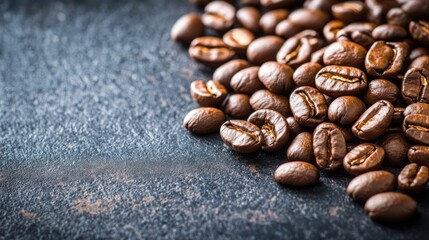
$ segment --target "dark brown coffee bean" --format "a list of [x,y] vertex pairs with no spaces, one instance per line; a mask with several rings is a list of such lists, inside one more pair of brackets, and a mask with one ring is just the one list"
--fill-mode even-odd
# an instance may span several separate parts
[[403,169],[400,173],[398,177],[398,189],[407,193],[412,194],[416,194],[422,192],[425,188],[429,180],[429,169],[427,166],[421,165],[415,163],[411,163],[406,166]]
[[225,144],[233,150],[242,153],[249,153],[254,152],[260,150],[263,144],[264,139],[259,127],[247,121],[241,120],[231,120],[226,122],[221,126],[220,133],[221,137]]
[[275,9],[277,10],[273,10],[269,11],[262,15],[259,22],[260,27],[265,35],[271,35],[275,33],[275,31],[277,24],[288,17],[289,13],[286,9]]
[[201,18],[204,25],[215,30],[220,31],[224,31],[230,28],[234,24],[235,18],[235,14],[236,10],[234,6],[224,1],[213,1],[206,5],[205,10],[204,8],[204,13]]
[[281,8],[286,7],[292,5],[296,2],[298,1],[294,0],[260,0],[260,3],[263,8],[272,9]]
[[387,17],[388,24],[397,25],[402,27],[406,29],[408,29],[409,24],[411,20],[407,14],[400,8],[393,8],[389,10],[386,17]]
[[292,37],[287,40],[283,45],[277,54],[276,58],[279,63],[286,64],[295,69],[304,63],[309,61],[311,57],[312,52],[312,48],[310,44],[309,39],[305,38],[298,38]]
[[341,41],[339,42],[335,42],[329,45],[325,51],[323,56],[324,64],[327,65],[352,66],[350,67],[362,68],[364,65],[367,52],[365,48],[356,43],[348,41]]
[[426,0],[411,0],[413,1],[405,0],[397,0],[397,1],[401,6],[401,7],[407,15],[414,19],[423,19],[427,18],[427,14],[429,11],[429,2]]
[[253,32],[254,33],[258,33],[260,29],[259,25],[259,21],[261,17],[261,13],[260,12],[257,8],[253,7],[243,7],[238,10],[236,14],[236,17],[239,24],[240,25],[245,28]]
[[422,47],[418,47],[414,48],[410,53],[409,56],[409,60],[412,61],[413,61],[419,57],[426,55],[429,55],[429,49]]
[[336,36],[337,32],[341,30],[345,25],[346,24],[342,21],[338,20],[332,20],[325,25],[323,29],[323,34],[326,40],[330,43],[332,43],[336,41]]
[[248,30],[244,28],[235,28],[231,30],[224,34],[223,39],[226,45],[227,45],[237,53],[243,56],[247,55],[246,54],[247,48],[250,44],[255,38],[254,34]]
[[312,9],[318,9],[322,10],[326,12],[330,12],[331,10],[332,5],[338,2],[338,0],[305,0],[304,5],[305,8]]
[[425,146],[415,145],[416,146],[412,146],[408,151],[408,158],[410,162],[419,164],[420,165],[424,165],[428,167],[429,167],[429,146]]
[[290,129],[290,134],[291,136],[295,136],[305,131],[306,129],[297,122],[293,116],[289,117],[286,118],[288,125]]
[[189,49],[189,53],[191,57],[197,61],[202,63],[206,65],[216,67],[221,65],[231,59],[236,53],[228,47],[223,41],[222,39],[215,37],[199,37],[192,41]]
[[409,27],[409,33],[410,31],[412,37],[419,42],[427,47],[429,46],[429,21],[419,21],[417,22],[411,21]]
[[394,109],[394,113],[391,125],[391,127],[394,126],[402,126],[402,123],[404,118],[404,114],[405,108],[401,107],[395,107]]
[[259,79],[264,85],[267,89],[274,93],[285,93],[289,91],[293,86],[293,81],[292,77],[293,73],[293,69],[287,65],[278,63],[274,61],[270,61],[263,64],[260,68],[258,73]]
[[293,74],[293,79],[296,85],[301,86],[308,86],[315,87],[315,78],[317,74],[322,68],[322,67],[319,63],[311,62],[307,62],[309,63],[304,63],[304,64],[297,68]]
[[225,113],[231,117],[235,119],[246,119],[253,111],[249,101],[249,97],[247,95],[241,94],[233,94],[228,98],[226,103],[225,106]]
[[321,10],[317,9],[313,9],[301,8],[302,9],[293,10],[295,11],[291,12],[288,19],[293,23],[297,25],[302,27],[304,29],[311,29],[316,31],[321,32],[323,28],[330,20],[330,16],[325,12]]
[[358,68],[332,65],[322,68],[318,73],[315,80],[316,86],[322,93],[332,96],[336,97],[348,95],[358,95],[366,90],[367,84],[367,79],[365,73]]
[[429,115],[429,104],[427,103],[415,103],[408,105],[405,109],[403,115],[405,117],[412,114],[418,114]]
[[396,186],[396,179],[394,175],[387,171],[379,170],[377,171],[373,171],[362,174],[354,178],[349,184],[347,188],[347,194],[355,201],[360,202],[364,202],[374,195],[384,192],[394,191]]
[[[352,132],[349,126],[336,125],[338,126],[338,127],[341,131],[344,137],[346,142],[352,142],[354,141],[356,142],[360,139],[357,139],[355,135]],[[348,150],[347,152],[349,152]]]
[[204,26],[198,14],[192,13],[190,13],[183,16],[176,21],[171,30],[171,39],[175,41],[186,43],[189,43],[196,38],[202,36],[204,33]]
[[190,89],[191,95],[195,103],[199,104],[200,106],[207,107],[214,107],[220,105],[226,97],[228,93],[227,89],[220,83],[211,80],[206,83],[202,81],[198,80],[192,82]]
[[393,118],[394,106],[389,102],[384,100],[380,100],[367,109],[359,118],[353,126],[352,129],[353,133],[359,138],[363,140],[373,140],[377,138],[383,134],[386,130],[390,124]]
[[312,51],[313,52],[323,47],[323,40],[317,32],[313,30],[308,29],[300,32],[293,36],[293,38],[301,39],[304,38],[308,39],[311,47]]
[[282,46],[284,42],[282,38],[275,36],[264,36],[253,41],[249,46],[247,50],[247,57],[249,61],[257,65],[260,65],[266,62],[271,61],[276,61],[276,55],[279,50]]
[[396,133],[389,133],[384,136],[376,143],[380,146],[385,150],[385,158],[383,162],[384,165],[389,166],[400,167],[405,166],[408,162],[407,153],[410,146],[409,142],[405,136],[401,131]]
[[408,34],[407,30],[400,26],[396,25],[388,24],[383,24],[385,25],[380,25],[373,30],[372,35],[375,40],[392,41],[400,41],[404,39],[408,36]]
[[406,136],[413,141],[424,145],[429,145],[429,115],[419,114],[412,114],[405,117],[404,120],[403,126],[403,130]]
[[316,162],[320,169],[327,171],[332,171],[336,169],[342,165],[343,158],[346,154],[346,142],[341,130],[334,124],[325,122],[318,125],[315,129],[313,135],[313,148]]
[[429,70],[421,68],[413,68],[408,70],[404,77],[402,84],[402,97],[404,101],[408,104],[419,102],[425,103],[429,103],[429,88],[428,84],[429,80]]
[[319,64],[323,65],[324,64],[323,61],[323,56],[325,51],[327,47],[323,47],[325,48],[322,48],[312,53],[311,58],[311,62],[319,63]]
[[242,93],[245,94],[250,95],[257,91],[258,90],[264,88],[263,84],[259,81],[258,75],[259,67],[254,66],[256,67],[251,67],[241,70],[234,75],[231,80],[230,84],[233,89],[238,93]]
[[338,41],[351,41],[356,43],[362,46],[366,49],[369,49],[373,44],[375,40],[372,37],[372,32],[376,25],[372,23],[353,23],[348,25],[342,29],[338,31],[336,37]]
[[408,67],[408,69],[415,68],[422,68],[428,70],[429,70],[429,55],[423,55],[413,60]]
[[306,187],[311,186],[317,183],[320,177],[319,171],[316,167],[309,163],[301,161],[294,161],[292,162],[284,163],[277,168],[274,174],[274,177],[277,182],[284,185],[296,187]]
[[216,69],[213,75],[213,81],[215,81],[219,82],[223,85],[228,88],[230,88],[230,82],[233,76],[238,72],[246,68],[250,67],[250,63],[248,61],[241,59],[236,59],[228,62],[222,65]]
[[239,0],[239,3],[244,6],[260,6],[260,1],[258,0]]
[[368,16],[367,17],[369,21],[379,24],[384,21],[384,17],[388,11],[388,10],[392,8],[399,7],[397,1],[381,0],[365,0],[365,2],[368,8],[369,12]]
[[352,96],[342,96],[337,98],[329,105],[328,112],[328,116],[329,120],[336,123],[340,123],[342,125],[347,125],[355,123],[360,116],[366,111],[366,107],[363,101],[356,97]]
[[335,18],[347,23],[355,22],[359,22],[360,21],[365,17],[367,12],[367,8],[365,4],[363,2],[357,1],[347,1],[345,2],[333,4],[331,9],[332,13]]
[[286,117],[291,116],[291,111],[288,98],[282,95],[276,94],[271,92],[267,90],[261,90],[257,91],[251,96],[249,101],[251,105],[254,110],[269,109],[276,111],[280,113],[284,116]]
[[303,86],[305,87],[300,87],[293,91],[293,92],[290,96],[290,103],[292,112],[295,118],[300,125],[306,126],[313,127],[324,121],[325,117],[326,117],[327,107],[326,101],[323,95],[317,89],[307,86]]
[[191,132],[197,134],[206,134],[218,132],[221,126],[224,122],[226,118],[224,113],[220,110],[216,108],[208,107],[204,107],[202,108],[198,108],[191,111],[186,115],[183,122],[183,126]]
[[344,157],[343,164],[345,170],[351,174],[355,175],[359,175],[368,172],[376,170],[380,167],[382,163],[384,158],[385,152],[383,148],[374,144],[368,143],[364,143],[359,145],[353,149]]
[[302,28],[299,26],[286,19],[278,23],[275,29],[275,34],[284,38],[287,39],[292,37],[298,33],[302,31]]
[[368,52],[365,61],[365,68],[369,74],[375,77],[390,78],[394,78],[401,71],[409,51],[408,49],[408,45],[403,42],[392,42],[376,41],[372,46]]
[[264,142],[262,146],[262,150],[270,152],[274,152],[280,149],[285,146],[289,138],[289,128],[285,117],[281,114],[275,111],[266,109],[256,111],[249,116],[248,121],[254,124],[260,128],[264,139]]
[[296,136],[290,144],[287,150],[287,159],[290,161],[302,161],[306,162],[313,163],[315,162],[315,158],[314,156],[312,143],[313,141],[312,137],[312,133],[308,132],[302,132]]
[[399,89],[395,84],[388,80],[382,79],[376,79],[369,82],[367,90],[363,98],[365,102],[367,105],[371,105],[380,100],[384,100],[388,101],[392,103],[396,102],[399,98],[400,94],[400,90]]
[[380,193],[373,196],[365,203],[365,211],[369,216],[372,220],[376,221],[387,222],[397,222],[404,221],[408,220],[414,216],[417,210],[417,204],[415,200],[408,196],[404,194],[395,192],[383,192],[385,193]]

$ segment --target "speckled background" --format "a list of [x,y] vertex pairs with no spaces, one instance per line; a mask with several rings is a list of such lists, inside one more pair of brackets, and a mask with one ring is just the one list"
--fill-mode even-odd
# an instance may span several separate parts
[[41,1],[3,0],[0,4],[0,239],[90,239],[121,238],[150,239],[156,238],[181,239],[185,238],[200,239],[226,238],[233,239],[316,239],[320,238],[341,239],[426,239],[429,232],[429,191],[417,197],[420,216],[408,224],[386,225],[374,223],[368,219],[360,205],[352,202],[345,194],[345,188],[350,177],[343,172],[327,175],[322,173],[321,182],[315,187],[302,190],[279,187],[272,179],[272,174],[277,165],[284,161],[282,154],[259,153],[246,156],[233,153],[224,146],[217,135],[202,137],[193,136],[180,126],[184,115],[195,106],[187,92],[191,80],[210,78],[211,72],[189,60],[185,48],[168,40],[170,27],[178,17],[195,9],[184,1],[153,0],[131,1],[66,1]]

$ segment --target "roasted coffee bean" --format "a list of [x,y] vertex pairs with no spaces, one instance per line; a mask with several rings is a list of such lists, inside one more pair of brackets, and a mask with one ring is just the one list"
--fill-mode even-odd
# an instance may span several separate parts
[[260,1],[258,0],[239,0],[239,3],[244,6],[249,6],[247,5],[254,6],[260,6]]
[[282,95],[276,94],[271,92],[267,90],[261,90],[257,91],[251,96],[249,101],[251,105],[254,110],[269,109],[276,111],[280,113],[284,116],[286,117],[291,116],[291,111],[288,98]]
[[409,61],[413,61],[419,57],[426,55],[429,55],[429,50],[427,48],[421,47],[417,47],[413,49],[410,53],[408,59],[409,57]]
[[351,174],[355,175],[359,175],[368,172],[376,170],[380,167],[382,163],[384,158],[385,152],[383,148],[374,144],[368,143],[364,143],[359,145],[350,151],[344,158],[343,165],[345,170]]
[[255,92],[260,89],[264,88],[263,84],[259,81],[258,75],[259,67],[254,66],[256,67],[251,67],[241,70],[234,75],[231,80],[230,84],[233,89],[238,93],[243,93],[249,95],[253,94]]
[[340,123],[342,125],[347,125],[355,123],[360,116],[366,111],[366,107],[363,101],[356,97],[352,96],[342,96],[337,98],[329,105],[328,112],[328,116],[329,120],[336,123]]
[[176,21],[171,30],[171,39],[175,41],[186,43],[189,43],[196,38],[202,36],[204,33],[204,26],[200,18],[197,14],[193,13],[190,13],[183,16]]
[[228,47],[223,41],[222,39],[215,37],[199,37],[192,41],[189,49],[189,53],[192,58],[204,64],[209,66],[216,67],[221,65],[231,59],[236,53]]
[[191,132],[197,134],[206,134],[218,132],[221,126],[225,121],[225,114],[220,110],[216,108],[208,107],[204,107],[202,108],[198,108],[191,111],[186,115],[183,122],[183,126]]
[[401,107],[395,107],[394,109],[394,113],[391,125],[391,127],[394,126],[401,126],[404,118],[404,114],[405,108]]
[[322,48],[312,53],[311,58],[311,62],[319,63],[319,64],[323,65],[323,56],[325,51],[327,47],[323,47],[325,48]]
[[408,29],[409,24],[411,20],[407,14],[400,8],[393,8],[389,10],[386,17],[387,17],[387,20],[388,24],[397,25],[402,27],[406,29]]
[[395,176],[391,173],[387,171],[381,170],[376,170],[378,171],[373,171],[362,174],[354,178],[349,184],[347,188],[347,193],[354,201],[359,202],[364,202],[374,195],[384,192],[394,191],[396,186],[396,180]]
[[332,43],[336,41],[336,36],[337,32],[341,30],[345,25],[346,24],[342,21],[338,20],[332,20],[325,25],[323,29],[323,34],[326,40],[330,43]]
[[292,37],[286,41],[278,52],[276,58],[279,63],[286,64],[295,69],[304,63],[309,61],[311,57],[312,52],[312,48],[310,44],[309,39],[305,38],[298,38]]
[[348,95],[358,95],[366,90],[367,84],[367,79],[365,73],[358,68],[332,65],[322,68],[318,73],[315,80],[316,86],[322,93],[335,97],[343,96]]
[[325,65],[332,65],[347,66],[359,68],[362,68],[364,65],[367,52],[365,48],[356,43],[348,41],[341,41],[332,43],[328,46],[324,53],[323,60]]
[[428,70],[429,70],[429,55],[423,55],[413,60],[408,67],[408,69],[415,68],[422,68]]
[[295,136],[305,131],[306,129],[297,122],[293,116],[289,117],[286,118],[288,125],[290,129],[290,134],[291,136]]
[[254,124],[260,128],[264,139],[262,147],[262,150],[270,152],[275,152],[284,147],[287,142],[289,138],[289,128],[285,117],[281,114],[275,111],[266,109],[256,111],[249,116],[248,121]]
[[322,68],[322,67],[319,63],[311,62],[307,62],[309,63],[304,63],[304,64],[297,68],[293,74],[293,79],[296,85],[301,86],[308,86],[315,87],[315,78],[317,74]]
[[390,78],[394,78],[402,69],[407,56],[409,51],[407,43],[401,42],[390,42],[378,41],[373,44],[368,53],[365,60],[365,68],[369,74],[375,77]]
[[403,114],[404,116],[405,117],[412,114],[418,114],[429,115],[429,103],[415,103],[408,105],[405,109]]
[[239,24],[240,25],[245,28],[253,32],[254,33],[258,33],[260,29],[259,25],[259,21],[261,17],[261,13],[260,12],[257,8],[253,7],[244,7],[239,9],[236,13],[236,17]]
[[405,0],[397,0],[397,2],[401,4],[401,7],[407,15],[414,19],[423,19],[427,18],[427,14],[429,11],[429,2],[426,0],[411,0],[413,1]]
[[369,216],[372,220],[384,222],[397,222],[404,221],[408,220],[414,216],[417,210],[417,204],[415,200],[408,196],[404,194],[396,192],[383,192],[375,195],[368,199],[368,200],[365,204],[365,211]]
[[225,106],[225,113],[231,117],[235,119],[246,119],[253,111],[249,101],[249,96],[242,94],[233,94],[228,98],[226,103]]
[[226,122],[221,126],[220,133],[221,137],[225,144],[233,150],[242,153],[249,153],[254,152],[260,150],[263,144],[264,139],[259,127],[247,121],[241,120],[231,120]]
[[278,63],[274,61],[270,61],[263,64],[260,68],[258,74],[259,79],[264,85],[267,89],[274,93],[286,93],[292,88],[294,83],[292,77],[293,73],[293,69],[287,65]]
[[287,150],[286,156],[289,161],[302,161],[306,162],[313,163],[315,162],[315,158],[314,156],[312,143],[313,141],[312,137],[312,133],[308,132],[302,132],[296,136],[290,144]]
[[429,145],[429,115],[419,114],[412,114],[405,117],[404,120],[403,126],[403,130],[406,136],[413,141],[420,144]]
[[405,136],[401,131],[396,133],[389,133],[384,136],[376,143],[380,146],[385,150],[385,158],[382,164],[389,166],[400,167],[404,166],[409,162],[407,157],[407,153],[410,146],[409,142]]
[[284,163],[277,168],[274,174],[275,181],[281,184],[289,186],[298,187],[306,187],[311,186],[317,183],[320,177],[319,170],[313,165],[309,163],[301,161],[294,161],[292,162]]
[[402,84],[402,97],[404,101],[408,104],[414,103],[418,102],[429,103],[429,88],[428,84],[429,80],[429,70],[421,68],[413,68],[408,70],[404,77]]
[[[336,125],[338,126],[338,127],[341,131],[344,137],[346,142],[356,142],[360,139],[357,139],[355,135],[352,132],[349,126]],[[349,152],[348,150],[347,152]]]
[[237,53],[243,56],[247,55],[246,54],[247,48],[250,44],[255,38],[254,34],[248,30],[244,28],[235,28],[231,30],[224,34],[223,39],[226,45],[227,45]]
[[368,49],[373,45],[374,41],[371,34],[376,25],[372,23],[353,23],[351,24],[350,24],[338,31],[336,37],[338,41],[351,41],[356,43],[362,46],[366,49]]
[[367,17],[369,21],[379,24],[384,21],[384,17],[388,11],[388,10],[392,8],[399,7],[397,1],[383,0],[365,0],[365,2],[369,10],[369,13]]
[[429,167],[429,146],[428,146],[414,145],[416,146],[412,146],[408,151],[408,158],[410,162],[419,164],[420,165],[424,165],[428,167]]
[[330,12],[331,10],[332,5],[339,1],[337,0],[305,0],[304,5],[305,8],[312,9],[318,9],[322,10],[326,12]]
[[220,83],[212,80],[206,83],[202,81],[198,80],[192,82],[190,89],[191,95],[194,101],[201,106],[206,107],[214,107],[220,105],[226,97],[228,93],[227,89]]
[[235,14],[236,10],[234,6],[224,1],[213,1],[206,5],[205,10],[204,8],[204,13],[201,18],[204,25],[215,30],[220,31],[224,31],[231,27],[234,23],[235,19]]
[[386,100],[392,103],[396,102],[399,99],[400,95],[400,91],[398,87],[392,82],[388,80],[382,79],[376,79],[369,82],[367,90],[363,98],[364,100],[367,105],[371,105],[380,100]]
[[326,114],[327,110],[327,106],[325,98],[318,90],[312,87],[307,86],[303,86],[298,88],[291,93],[290,98],[290,103],[292,112],[295,118],[300,125],[306,126],[313,127],[324,121]]
[[400,26],[396,25],[388,24],[383,24],[385,25],[380,25],[375,28],[372,33],[372,35],[375,40],[392,41],[399,41],[405,39],[408,35],[408,34],[407,30]]
[[292,37],[298,33],[302,31],[302,28],[299,26],[286,19],[278,23],[275,29],[275,34],[284,38],[287,39]]
[[269,11],[262,15],[259,22],[260,27],[265,35],[271,35],[275,33],[275,31],[277,24],[288,17],[289,13],[286,9],[275,9],[277,10],[273,10]]
[[272,9],[281,8],[286,7],[292,5],[297,1],[295,0],[260,0],[260,3],[263,8]]
[[320,169],[327,171],[332,171],[336,169],[342,165],[343,158],[346,154],[346,142],[341,130],[334,124],[325,122],[318,125],[315,129],[313,135],[313,148],[316,162]]
[[330,16],[325,12],[321,10],[317,9],[313,9],[301,8],[302,9],[293,10],[295,11],[291,12],[288,19],[293,23],[297,25],[302,27],[304,29],[311,29],[316,31],[321,32],[323,28],[330,20]]
[[422,192],[425,188],[429,180],[429,169],[427,166],[421,165],[415,163],[411,163],[406,166],[403,169],[400,173],[398,177],[398,189],[405,192],[410,194],[414,194]]
[[279,50],[282,46],[284,42],[282,38],[275,36],[264,36],[253,41],[249,46],[247,50],[247,57],[249,61],[257,65],[260,65],[266,62],[271,61],[276,61],[276,55]]
[[381,101],[376,102],[363,113],[352,127],[353,133],[359,138],[363,140],[373,140],[377,138],[383,134],[386,130],[390,124],[393,118],[394,107],[390,102],[383,100],[379,100]]
[[295,38],[300,39],[305,38],[309,40],[309,43],[313,52],[323,47],[323,40],[320,36],[319,33],[313,30],[308,29],[300,32],[293,36]]
[[359,22],[360,21],[365,17],[367,12],[367,8],[365,4],[363,2],[357,1],[347,1],[345,2],[333,4],[331,9],[332,13],[335,18],[347,23],[355,22]]
[[230,82],[233,76],[238,72],[246,68],[250,67],[250,63],[248,61],[241,59],[236,59],[228,62],[222,65],[216,69],[213,75],[213,81],[215,81],[219,82],[223,85],[228,88],[230,88]]

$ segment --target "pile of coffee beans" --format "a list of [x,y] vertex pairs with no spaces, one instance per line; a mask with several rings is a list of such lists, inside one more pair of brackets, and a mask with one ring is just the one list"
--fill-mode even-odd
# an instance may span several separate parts
[[[329,0],[242,0],[232,1],[190,0],[199,9],[199,13],[190,13],[177,20],[171,31],[171,38],[189,46],[189,54],[192,59],[214,70],[212,80],[207,81],[195,80],[190,87],[191,98],[200,106],[187,114],[184,119],[184,127],[194,134],[219,133],[226,146],[239,153],[247,154],[261,150],[269,152],[285,151],[285,162],[275,171],[274,178],[279,184],[297,187],[307,187],[318,183],[321,171],[332,172],[342,168],[355,178],[348,184],[346,192],[355,201],[365,203],[365,210],[372,220],[393,222],[408,220],[417,213],[417,202],[412,198],[426,189],[429,175],[429,0],[375,0],[353,1]],[[386,170],[380,170],[382,166],[402,168],[398,176]]]

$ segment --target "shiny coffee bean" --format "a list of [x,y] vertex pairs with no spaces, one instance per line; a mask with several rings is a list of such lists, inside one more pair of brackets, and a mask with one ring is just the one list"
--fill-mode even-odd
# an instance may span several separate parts
[[414,103],[418,102],[429,103],[429,88],[428,84],[429,80],[429,70],[421,68],[413,68],[408,70],[404,77],[402,84],[402,97],[404,101],[408,104]]
[[409,16],[414,19],[422,19],[427,18],[427,14],[429,11],[429,3],[425,0],[415,0],[411,1],[405,0],[397,0],[397,2],[401,4],[401,7],[404,12]]
[[300,125],[306,126],[313,127],[324,121],[326,116],[327,108],[327,104],[324,96],[317,89],[307,86],[303,86],[305,87],[300,87],[294,90],[290,96],[290,103],[292,112],[295,118]]
[[250,67],[250,63],[248,61],[241,59],[236,59],[227,62],[216,69],[213,75],[213,81],[216,81],[228,88],[230,88],[230,82],[233,76],[238,72],[246,68]]
[[296,0],[260,0],[260,4],[263,8],[272,9],[282,8],[287,7],[291,5],[292,5],[298,1]]
[[282,114],[282,115],[286,117],[291,116],[291,109],[290,107],[288,98],[282,95],[273,93],[267,90],[261,90],[257,91],[251,96],[249,101],[251,105],[254,110],[269,109],[276,111]]
[[411,140],[417,143],[425,145],[429,145],[429,115],[417,114],[413,114],[406,116],[404,119],[403,126],[403,130],[406,136]]
[[308,86],[315,87],[315,78],[317,74],[322,68],[322,67],[319,63],[313,62],[307,62],[309,63],[304,63],[304,64],[297,68],[293,74],[293,80],[297,86]]
[[312,48],[310,44],[309,39],[305,38],[297,38],[293,37],[288,39],[277,53],[276,58],[279,63],[286,64],[295,69],[304,63],[309,61],[311,57],[312,52]]
[[313,62],[318,63],[322,65],[324,64],[323,61],[323,59],[324,53],[327,47],[324,47],[312,53],[311,58],[311,60],[309,61]]
[[291,136],[295,136],[305,131],[306,129],[297,122],[293,116],[289,117],[287,117],[286,120],[290,129],[290,134]]
[[367,105],[371,105],[380,100],[384,100],[388,101],[392,103],[396,102],[399,99],[400,95],[400,91],[396,84],[388,80],[382,79],[376,79],[369,82],[367,90],[363,98],[365,102]]
[[176,21],[172,28],[171,33],[171,39],[175,41],[186,43],[189,43],[196,38],[202,36],[204,33],[204,26],[198,14],[192,13],[190,13],[183,16]]
[[309,163],[301,161],[294,161],[292,162],[284,163],[277,168],[274,174],[274,177],[277,182],[284,185],[296,187],[306,187],[311,186],[317,183],[320,177],[319,171],[316,167]]
[[337,32],[341,30],[345,25],[346,24],[342,21],[338,20],[332,20],[325,25],[323,29],[323,34],[326,40],[330,43],[332,43],[336,41],[336,36]]
[[367,52],[365,48],[356,43],[348,41],[340,41],[332,43],[328,46],[324,53],[323,60],[325,65],[331,65],[348,66],[352,67],[361,68],[364,66],[365,59]]
[[258,75],[259,67],[254,66],[256,67],[251,67],[241,70],[235,74],[232,78],[230,83],[231,87],[235,92],[250,95],[257,91],[258,90],[264,88],[263,84],[259,81]]
[[315,80],[316,86],[322,93],[335,97],[343,96],[348,95],[358,95],[366,90],[367,84],[367,79],[365,73],[358,68],[332,65],[322,68],[318,73]]
[[284,38],[287,39],[292,37],[298,33],[302,31],[302,28],[299,26],[286,19],[278,23],[275,29],[275,34]]
[[320,169],[327,171],[332,171],[340,167],[342,164],[343,159],[346,154],[346,142],[341,130],[338,127],[338,126],[332,123],[326,123],[326,122],[318,125],[315,129],[313,135],[313,148],[316,162]]
[[256,111],[249,116],[248,121],[254,124],[260,128],[262,135],[264,139],[262,147],[262,150],[270,152],[274,152],[280,149],[285,146],[289,138],[289,128],[285,117],[281,114],[275,111],[266,109]]
[[293,73],[293,69],[287,65],[278,63],[274,61],[270,61],[263,64],[260,68],[258,73],[259,79],[264,85],[267,89],[274,93],[285,93],[289,91],[293,87],[294,83],[292,77]]
[[402,123],[404,118],[404,114],[405,108],[401,107],[395,107],[394,109],[394,113],[391,125],[390,127],[395,126],[402,126]]
[[372,35],[375,40],[392,41],[399,41],[403,40],[408,37],[408,33],[407,30],[400,26],[396,25],[388,24],[383,24],[385,25],[380,25],[375,28],[372,33]]
[[259,25],[259,21],[261,17],[261,13],[260,12],[257,8],[248,6],[250,7],[244,7],[239,9],[236,13],[237,23],[238,21],[239,25],[249,30],[254,33],[258,33],[260,29]]
[[429,146],[416,145],[409,148],[408,153],[408,158],[410,162],[419,164],[420,165],[424,165],[428,167],[429,167]]
[[375,195],[368,199],[364,206],[365,211],[369,216],[372,220],[376,221],[387,222],[397,222],[404,221],[408,220],[414,216],[417,210],[417,204],[415,200],[408,196],[404,194],[395,192],[383,192]]
[[260,6],[260,1],[258,0],[240,0],[238,1],[241,5],[246,6]]
[[403,42],[392,42],[376,41],[372,46],[368,52],[365,61],[365,67],[368,73],[374,77],[389,78],[394,78],[402,69],[407,56],[409,51],[408,45]]
[[231,59],[236,53],[228,47],[223,41],[222,39],[215,37],[199,37],[192,41],[189,49],[189,53],[191,57],[197,61],[209,66],[216,67],[221,65]]
[[312,136],[313,138],[312,133],[308,132],[302,132],[296,136],[290,144],[287,150],[286,156],[289,161],[302,161],[306,162],[313,163],[315,162],[315,158],[314,156],[312,143],[313,141]]
[[403,115],[405,117],[412,114],[418,114],[429,115],[429,103],[413,103],[409,105],[405,108]]
[[429,26],[429,21],[419,21],[417,22],[411,21],[409,27],[409,31],[412,37],[419,42],[427,47],[429,46],[429,30],[428,32]]
[[232,49],[238,54],[242,56],[246,55],[247,48],[250,44],[255,38],[254,34],[248,30],[244,28],[235,28],[231,30],[224,34],[223,39],[224,43],[230,47]]
[[336,123],[340,123],[342,125],[349,125],[355,123],[360,116],[366,111],[366,107],[363,101],[356,97],[352,96],[342,96],[337,98],[329,105],[328,112],[328,116],[329,120]]
[[397,1],[375,0],[366,0],[365,2],[368,8],[369,12],[368,16],[367,17],[369,21],[379,24],[384,21],[384,17],[388,11],[388,10],[392,8],[399,7]]
[[365,4],[363,2],[357,1],[347,1],[345,2],[333,4],[331,9],[332,11],[333,16],[337,19],[347,23],[356,22],[362,21],[367,12],[367,8]]
[[319,33],[313,30],[308,29],[300,32],[293,36],[293,38],[301,39],[304,38],[308,39],[311,47],[312,51],[313,52],[323,47],[323,40],[320,36]]
[[225,144],[233,150],[242,153],[249,153],[254,152],[260,150],[263,144],[264,139],[259,127],[247,121],[241,120],[231,120],[226,122],[221,126],[220,133],[221,137]]
[[249,97],[247,95],[241,94],[232,94],[227,100],[225,106],[225,113],[231,117],[235,119],[247,119],[247,118],[253,111],[249,101]]
[[393,8],[389,10],[386,17],[387,17],[387,20],[388,24],[400,26],[406,29],[408,29],[409,24],[411,20],[407,14],[400,8]]
[[380,167],[384,158],[385,152],[383,148],[374,144],[368,143],[364,143],[359,145],[350,151],[344,158],[343,165],[345,170],[351,174],[355,175],[359,175],[368,172],[376,170]]
[[356,43],[362,46],[366,49],[369,49],[373,44],[375,40],[374,40],[372,36],[372,32],[376,25],[372,23],[352,23],[343,28],[337,32],[336,37],[338,41],[351,41]]
[[377,138],[383,134],[387,129],[391,122],[393,118],[394,107],[389,101],[382,100],[375,103],[370,107],[363,113],[352,127],[353,134],[359,138],[363,140],[373,140]]
[[262,30],[263,34],[268,35],[276,34],[275,33],[275,31],[277,24],[288,17],[289,13],[286,9],[275,9],[277,10],[273,10],[269,11],[262,15],[259,22],[260,27]]
[[410,61],[414,61],[417,58],[425,55],[429,55],[429,49],[422,47],[417,47],[415,48],[411,51],[409,55],[409,59]]
[[264,36],[253,41],[249,46],[247,50],[247,57],[249,61],[257,65],[260,65],[266,62],[271,61],[275,61],[277,53],[282,46],[284,42],[282,38],[275,36]]
[[383,192],[387,192],[394,191],[396,186],[396,180],[395,176],[391,173],[387,171],[381,170],[376,170],[378,171],[373,171],[362,174],[354,178],[349,184],[347,188],[347,193],[354,201],[359,202],[365,202],[371,197],[375,195]]
[[427,166],[421,165],[415,163],[411,163],[405,166],[398,176],[398,189],[402,191],[410,194],[414,194],[422,192],[425,188],[429,180],[429,169]]
[[402,167],[409,163],[407,156],[407,153],[410,146],[409,142],[405,136],[401,131],[396,133],[389,133],[383,136],[377,143],[380,146],[385,150],[385,158],[383,164],[387,166]]
[[425,55],[418,57],[412,61],[408,67],[408,69],[415,68],[422,68],[428,70],[429,70],[429,55]]
[[331,10],[332,5],[339,1],[337,0],[305,0],[304,3],[304,7],[310,9],[318,9],[322,10],[326,12],[330,12]]
[[183,122],[183,126],[188,130],[193,133],[198,134],[206,134],[218,132],[221,126],[224,122],[226,118],[224,113],[220,110],[216,108],[208,107],[204,107],[202,108],[198,108],[191,111],[186,115]]
[[220,31],[224,31],[230,28],[234,24],[235,18],[235,14],[236,10],[234,6],[224,1],[213,1],[206,5],[205,10],[204,8],[204,13],[201,18],[204,25],[215,30]]
[[198,80],[192,82],[190,89],[191,95],[194,101],[201,106],[206,107],[214,107],[220,105],[226,97],[228,93],[227,89],[220,83],[212,80],[206,83],[202,81]]
[[311,29],[316,31],[321,32],[324,26],[330,21],[330,17],[327,13],[323,11],[318,9],[314,9],[300,8],[290,13],[288,19],[293,23],[297,25],[302,27],[304,29]]

